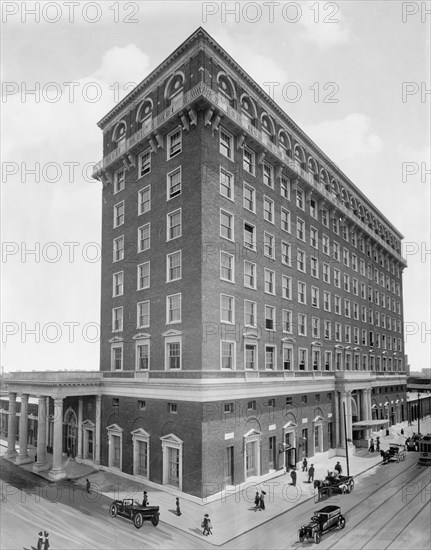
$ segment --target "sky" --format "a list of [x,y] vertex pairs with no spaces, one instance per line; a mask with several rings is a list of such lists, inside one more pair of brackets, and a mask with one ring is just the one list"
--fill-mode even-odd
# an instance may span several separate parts
[[1,129],[1,220],[2,252],[1,277],[2,365],[6,372],[21,370],[99,370],[101,183],[91,179],[91,166],[102,158],[102,134],[96,122],[201,25],[320,147],[404,236],[403,254],[409,264],[404,273],[404,311],[406,353],[413,372],[430,366],[430,131],[430,2],[367,1],[229,2],[174,1],[108,2],[2,2],[1,64],[2,68]]

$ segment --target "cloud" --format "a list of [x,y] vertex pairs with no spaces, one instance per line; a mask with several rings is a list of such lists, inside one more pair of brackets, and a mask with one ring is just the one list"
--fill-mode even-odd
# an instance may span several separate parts
[[132,43],[124,47],[113,47],[104,54],[100,68],[92,75],[97,79],[103,82],[112,84],[117,82],[123,85],[129,82],[133,82],[137,85],[150,71],[150,67],[149,56]]
[[376,154],[382,149],[383,145],[382,139],[376,134],[371,131],[371,119],[362,113],[352,113],[341,119],[324,121],[314,125],[304,125],[305,131],[322,149],[327,155],[337,161],[341,161],[351,159],[358,155]]
[[343,15],[338,4],[331,2],[307,2],[301,3],[302,9],[301,18],[298,23],[303,27],[303,32],[300,33],[300,37],[320,48],[325,49],[347,43],[354,39],[353,33],[348,23],[346,23]]

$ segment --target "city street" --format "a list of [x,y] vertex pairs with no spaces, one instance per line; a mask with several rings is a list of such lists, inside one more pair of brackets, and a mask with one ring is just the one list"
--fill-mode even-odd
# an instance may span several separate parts
[[[309,520],[313,512],[328,504],[340,505],[346,520],[346,528],[341,531],[336,530],[323,535],[320,548],[351,549],[390,548],[427,548],[430,537],[430,470],[417,464],[417,453],[408,453],[405,462],[378,465],[355,479],[355,489],[351,495],[340,495],[316,504],[309,500],[226,543],[222,548],[306,548],[311,542],[299,543],[298,528]],[[156,528],[147,522],[138,532],[130,522],[119,518],[113,519],[108,516],[109,499],[103,495],[87,495],[80,485],[69,482],[51,484],[1,458],[2,500],[1,531],[4,550],[29,549],[36,546],[37,532],[43,528],[50,533],[51,546],[56,549],[88,549],[143,548],[208,548],[213,546],[201,536],[198,517],[194,523],[184,516],[184,524],[191,524],[189,529],[179,530],[162,520]],[[243,502],[233,506],[231,517],[235,521],[235,506],[244,506]],[[222,530],[224,525],[214,525],[215,530]],[[268,501],[267,512],[271,505]]]

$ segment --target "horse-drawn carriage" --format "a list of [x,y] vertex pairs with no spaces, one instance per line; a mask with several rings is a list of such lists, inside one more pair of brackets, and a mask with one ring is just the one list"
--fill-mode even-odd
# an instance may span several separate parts
[[406,456],[405,444],[391,444],[387,451],[380,450],[380,454],[383,460],[383,464],[387,464],[392,461],[399,462],[405,460]]
[[332,472],[328,471],[328,474],[324,480],[314,480],[314,487],[317,491],[317,501],[323,500],[325,498],[330,498],[334,494],[339,494],[352,493],[354,486],[354,480],[353,476],[345,476],[337,475],[337,472]]

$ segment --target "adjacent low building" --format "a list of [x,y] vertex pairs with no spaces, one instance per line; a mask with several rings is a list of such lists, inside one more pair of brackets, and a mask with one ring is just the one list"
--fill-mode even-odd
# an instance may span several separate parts
[[[402,274],[406,264],[401,255],[401,234],[338,167],[201,27],[194,33],[98,123],[103,133],[103,160],[95,167],[94,177],[102,183],[102,270],[100,371],[96,373],[17,373],[7,382],[11,398],[9,456],[15,452],[13,399],[16,393],[39,396],[39,413],[52,418],[54,478],[62,476],[61,453],[68,450],[79,459],[202,498],[285,467],[294,467],[302,458],[340,451],[347,438],[353,445],[363,446],[371,430],[407,419],[403,331]],[[47,428],[38,432],[38,460],[42,460]],[[348,431],[344,434],[344,412]]]

